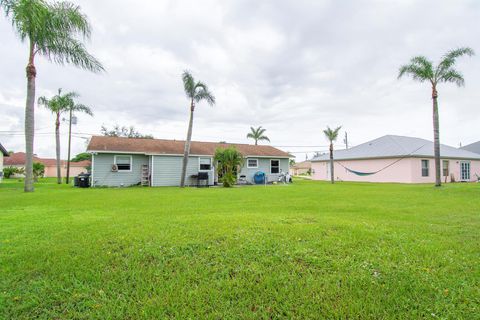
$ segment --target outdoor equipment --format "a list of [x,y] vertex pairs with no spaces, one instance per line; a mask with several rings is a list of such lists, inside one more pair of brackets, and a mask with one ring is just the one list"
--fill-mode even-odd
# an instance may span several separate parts
[[78,175],[78,186],[81,188],[86,188],[90,187],[90,174],[86,173],[88,174],[82,174]]
[[257,172],[256,172],[253,178],[254,178],[255,185],[256,184],[264,184],[266,181],[266,176],[264,172],[260,171],[259,171]]
[[208,187],[209,185],[209,172],[198,172],[197,179],[197,187],[200,187],[202,181],[205,182],[204,186]]

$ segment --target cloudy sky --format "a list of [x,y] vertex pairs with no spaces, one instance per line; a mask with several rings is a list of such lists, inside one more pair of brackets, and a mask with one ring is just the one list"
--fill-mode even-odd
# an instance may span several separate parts
[[[102,0],[75,0],[88,16],[94,31],[87,48],[101,60],[108,72],[101,74],[94,74],[71,67],[59,67],[40,57],[37,66],[37,95],[53,96],[59,87],[69,91],[74,90],[81,94],[79,101],[90,106],[96,112],[94,117],[79,115],[78,125],[74,127],[73,154],[84,151],[86,138],[99,133],[101,125],[133,125],[143,133],[153,134],[156,138],[185,139],[188,116],[188,102],[183,92],[181,74],[184,69],[191,70],[195,77],[207,83],[217,98],[217,106],[199,105],[195,115],[193,140],[247,142],[246,135],[250,126],[265,126],[272,145],[296,153],[298,161],[305,158],[305,152],[322,151],[327,143],[322,133],[324,127],[341,125],[348,133],[350,145],[355,145],[386,134],[406,135],[432,139],[430,87],[405,78],[397,81],[398,67],[415,55],[425,55],[436,61],[448,50],[460,46],[469,46],[478,51],[478,57],[460,59],[458,66],[466,78],[466,86],[443,85],[439,88],[441,131],[441,143],[457,146],[479,140],[480,62],[480,39],[478,35],[480,16],[479,0],[464,1],[376,0],[328,1],[312,0],[230,1]],[[24,147],[23,124],[26,84],[24,72],[28,48],[18,40],[9,22],[2,16],[0,20],[0,141],[8,150],[22,151]],[[36,111],[35,153],[45,157],[54,157],[54,117],[39,107]],[[63,139],[62,153],[66,159],[66,126],[61,127]],[[342,138],[337,147],[342,148]]]

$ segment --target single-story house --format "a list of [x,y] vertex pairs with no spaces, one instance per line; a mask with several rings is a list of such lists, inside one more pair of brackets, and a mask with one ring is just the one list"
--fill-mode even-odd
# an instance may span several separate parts
[[290,167],[290,174],[293,175],[302,175],[311,173],[311,161],[301,161],[303,162],[296,163],[291,166]]
[[8,157],[9,155],[9,154],[5,148],[0,144],[0,181],[2,181],[3,177],[3,169],[4,157]]
[[[431,183],[435,181],[434,147],[431,141],[419,138],[391,135],[387,135],[345,150],[334,150],[334,170],[335,180],[348,181],[383,182],[416,183]],[[449,182],[454,181],[477,181],[477,175],[480,175],[480,154],[476,154],[466,150],[459,149],[442,144],[440,149],[443,181]],[[324,154],[312,159],[313,180],[330,180],[331,176],[329,160],[329,154]]]
[[479,154],[480,154],[480,141],[478,141],[471,144],[462,147],[459,149],[465,150]]
[[[45,168],[44,177],[57,177],[56,159],[46,158],[41,158],[35,155],[34,156],[33,162],[38,162],[44,164]],[[9,159],[5,159],[5,166],[8,166],[20,168],[24,168],[26,160],[26,154],[23,152],[18,152],[10,155]],[[86,173],[91,164],[90,160],[85,160],[78,162],[70,162],[70,176],[75,176],[81,173]],[[66,177],[67,161],[65,160],[61,160],[61,173],[62,177]]]
[[[176,140],[125,138],[102,136],[92,136],[86,151],[92,154],[92,161],[91,178],[92,186],[127,186],[139,184],[153,186],[180,186],[184,146],[185,142]],[[218,174],[214,165],[213,157],[217,148],[234,147],[243,154],[246,160],[242,168],[237,174],[237,179],[252,183],[256,172],[263,172],[269,181],[276,181],[280,173],[288,171],[290,154],[270,146],[258,145],[204,142],[192,141],[186,176],[186,185],[196,185],[199,173],[208,174],[208,185],[212,185],[218,182]]]

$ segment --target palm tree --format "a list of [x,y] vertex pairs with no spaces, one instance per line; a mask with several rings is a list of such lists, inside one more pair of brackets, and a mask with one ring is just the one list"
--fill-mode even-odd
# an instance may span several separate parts
[[72,120],[72,116],[73,118],[75,112],[79,112],[84,113],[88,115],[93,116],[93,114],[92,110],[88,107],[82,104],[75,103],[74,98],[81,96],[77,93],[73,92],[71,92],[71,96],[69,98],[69,102],[67,108],[67,109],[69,113],[69,124],[68,147],[67,164],[66,177],[66,184],[69,184],[69,177],[71,150],[71,136]]
[[33,192],[33,158],[34,124],[35,82],[37,71],[35,65],[35,58],[39,55],[45,56],[49,60],[61,65],[71,64],[90,71],[97,72],[104,70],[100,62],[88,53],[82,41],[77,39],[78,35],[83,39],[88,39],[91,33],[91,29],[86,17],[80,10],[80,7],[66,1],[50,3],[43,0],[0,0],[0,6],[10,20],[21,41],[28,43],[28,61],[26,69],[27,83],[27,91],[25,115],[26,169],[25,192]]
[[405,75],[409,75],[415,80],[422,82],[428,81],[431,85],[432,89],[433,111],[434,146],[435,168],[435,186],[441,186],[440,148],[439,129],[438,96],[437,85],[440,83],[454,83],[459,87],[464,85],[464,79],[462,74],[454,68],[455,63],[457,58],[466,55],[471,56],[475,54],[471,48],[465,47],[452,50],[445,54],[437,66],[434,67],[432,62],[423,56],[417,56],[412,58],[409,63],[400,67],[398,79]]
[[187,138],[185,142],[184,155],[182,167],[181,184],[182,189],[185,186],[186,172],[190,150],[191,141],[193,125],[193,117],[195,108],[195,104],[201,102],[199,101],[205,100],[209,104],[213,106],[215,103],[215,98],[208,88],[207,85],[200,81],[195,81],[193,77],[189,71],[184,71],[182,78],[185,92],[187,96],[190,100],[190,116],[188,130],[187,134]]
[[339,132],[341,128],[341,126],[340,126],[333,130],[329,127],[327,125],[327,129],[323,131],[327,139],[329,140],[330,144],[329,150],[330,152],[330,163],[331,181],[332,185],[334,182],[334,171],[333,150],[333,143],[337,140]]
[[247,138],[254,139],[255,141],[255,145],[257,145],[259,140],[262,140],[270,142],[270,139],[265,135],[264,134],[266,130],[267,129],[262,128],[262,126],[259,126],[259,127],[255,129],[256,128],[251,127],[251,132],[247,134]]
[[53,97],[49,99],[43,96],[38,99],[38,104],[43,106],[52,112],[55,116],[55,127],[56,149],[56,155],[57,177],[57,183],[60,184],[62,183],[61,179],[60,138],[60,118],[61,114],[67,111],[70,105],[72,100],[77,94],[73,92],[69,92],[65,94],[62,94],[62,89],[58,89],[58,94]]

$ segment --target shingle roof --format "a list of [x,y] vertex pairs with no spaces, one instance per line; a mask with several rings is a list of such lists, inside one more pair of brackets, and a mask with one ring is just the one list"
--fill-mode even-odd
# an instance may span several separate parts
[[[129,138],[101,136],[93,136],[87,148],[88,152],[108,152],[131,153],[136,153],[160,155],[162,154],[173,155],[183,155],[184,151],[184,141],[180,140],[147,139]],[[195,155],[208,155],[212,156],[217,148],[225,148],[233,146],[245,156],[286,157],[291,157],[288,153],[271,146],[242,144],[224,143],[206,142],[192,141],[190,154]]]
[[[434,153],[433,142],[419,138],[391,135],[387,135],[345,150],[334,150],[334,159],[341,160],[357,159],[388,158],[403,157],[407,156],[412,157],[434,157]],[[440,153],[442,158],[466,159],[480,159],[480,154],[476,154],[465,150],[459,149],[442,144],[440,148]],[[312,161],[325,161],[329,159],[329,154],[324,154],[313,159]]]
[[[19,166],[24,166],[25,162],[26,154],[23,152],[17,152],[4,159],[4,166],[10,166],[14,165]],[[47,166],[56,166],[56,159],[46,158],[40,158],[34,155],[33,160],[35,162],[39,162]],[[86,160],[78,162],[70,162],[70,167],[87,167],[91,165],[91,161]],[[64,166],[66,165],[66,160],[61,160],[61,165]]]
[[480,154],[480,141],[477,141],[477,142],[461,147],[462,150],[465,150],[479,154]]
[[9,155],[6,149],[0,144],[0,152],[6,157],[10,156]]

